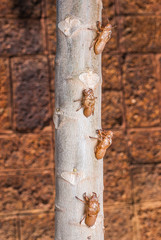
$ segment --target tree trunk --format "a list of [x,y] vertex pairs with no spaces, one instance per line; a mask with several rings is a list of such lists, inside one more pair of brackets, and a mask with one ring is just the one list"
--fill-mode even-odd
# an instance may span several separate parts
[[[103,161],[95,159],[95,147],[98,141],[89,138],[89,136],[96,136],[96,130],[101,128],[101,56],[96,56],[92,48],[88,49],[96,36],[95,32],[87,28],[96,28],[96,21],[101,20],[102,0],[57,0],[57,43],[56,66],[55,95],[56,95],[54,121],[56,130],[55,137],[55,146],[56,144],[55,157],[56,189],[55,212],[55,240],[74,240],[79,239],[84,240],[88,239],[97,240],[104,240],[103,218]],[[100,210],[94,227],[89,227],[83,222],[80,224],[81,219],[83,218],[85,207],[82,202],[75,198],[76,196],[82,199],[85,192],[89,197],[94,191],[99,196]],[[94,114],[87,118],[83,115],[83,109],[76,111],[80,106],[81,102],[73,102],[81,98],[83,89],[93,88],[96,98],[95,110]]]

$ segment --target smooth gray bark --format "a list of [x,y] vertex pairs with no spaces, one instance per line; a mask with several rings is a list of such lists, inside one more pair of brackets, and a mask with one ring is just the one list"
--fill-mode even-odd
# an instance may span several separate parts
[[[55,240],[74,240],[78,239],[83,240],[89,239],[96,240],[104,240],[103,217],[103,160],[96,160],[94,149],[97,143],[97,140],[91,140],[88,136],[96,136],[96,129],[101,129],[101,84],[102,80],[101,73],[101,56],[96,56],[93,49],[89,50],[92,41],[96,36],[96,32],[88,30],[88,28],[96,28],[96,21],[101,20],[102,1],[98,0],[57,0],[57,43],[56,66],[55,93],[56,97],[55,102],[55,108],[54,121],[56,130],[55,137],[56,148],[55,153],[56,192],[55,209]],[[85,225],[84,220],[80,226],[80,221],[83,217],[85,205],[74,197],[77,196],[82,199],[85,191],[89,197],[95,191],[98,195],[101,209],[94,226],[90,228]],[[96,97],[97,97],[94,116],[87,118],[83,115],[83,109],[77,112],[76,111],[79,107],[81,103],[73,101],[82,98],[82,89],[92,88]]]

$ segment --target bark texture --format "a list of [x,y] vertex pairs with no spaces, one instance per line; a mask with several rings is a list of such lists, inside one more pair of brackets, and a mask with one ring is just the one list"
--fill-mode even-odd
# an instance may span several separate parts
[[[57,0],[57,43],[56,66],[56,80],[55,78],[56,96],[54,120],[56,131],[55,137],[56,137],[55,165],[56,173],[56,198],[55,202],[56,208],[56,213],[55,217],[56,227],[55,240],[72,240],[81,239],[104,240],[103,217],[103,164],[102,160],[96,160],[94,150],[97,143],[96,140],[91,140],[88,136],[96,136],[96,130],[101,128],[101,57],[94,54],[93,48],[89,50],[92,41],[97,34],[93,31],[88,30],[88,28],[96,28],[96,21],[101,20],[102,1],[96,0]],[[82,199],[85,191],[89,197],[95,191],[99,197],[100,207],[101,209],[94,226],[90,228],[85,225],[84,220],[80,226],[80,220],[83,218],[85,205],[74,197],[77,196]],[[88,88],[92,88],[96,97],[97,97],[94,116],[86,118],[83,113],[83,109],[76,111],[80,107],[80,102],[73,101],[82,98],[82,90]]]

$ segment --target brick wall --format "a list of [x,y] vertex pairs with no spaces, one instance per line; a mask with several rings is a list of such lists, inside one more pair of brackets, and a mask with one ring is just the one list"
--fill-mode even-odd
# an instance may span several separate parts
[[[107,16],[113,25],[118,25],[113,30],[113,37],[106,47],[103,54],[103,85],[102,122],[103,128],[112,129],[114,133],[114,139],[113,144],[107,152],[104,162],[104,182],[105,186],[104,197],[105,221],[105,239],[116,240],[161,240],[160,226],[161,222],[161,80],[160,76],[161,60],[161,4],[159,0],[144,1],[136,0],[104,0],[103,19],[103,24],[107,24]],[[52,121],[52,116],[54,104],[54,63],[56,47],[55,27],[56,15],[55,0],[1,0],[0,5],[0,240],[49,240],[54,239],[54,158],[53,150],[54,146],[54,127]]]

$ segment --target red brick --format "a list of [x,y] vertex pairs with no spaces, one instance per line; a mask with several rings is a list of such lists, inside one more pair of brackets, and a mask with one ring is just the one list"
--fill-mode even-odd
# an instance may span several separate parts
[[10,117],[11,119],[10,106],[10,95],[9,78],[9,63],[7,59],[2,59],[1,57],[0,62],[0,130],[9,129],[11,126]]
[[[10,168],[15,168],[15,166],[23,163],[24,162],[20,163],[24,160],[21,158],[21,162],[19,159],[21,155],[19,151],[20,141],[18,137],[16,136],[9,136],[1,135],[0,138],[0,150],[1,148],[0,155],[0,168],[1,170],[7,168],[12,167]],[[17,163],[19,162],[19,164]]]
[[0,5],[0,16],[3,17],[16,17],[18,18],[23,17],[21,18],[28,17],[40,17],[41,15],[41,0],[32,1],[32,0],[25,1],[17,0],[12,1],[8,0],[1,0]]
[[161,223],[161,207],[156,204],[154,204],[146,207],[144,207],[138,208],[137,215],[138,213],[138,237],[139,235],[138,240],[152,240],[156,239],[157,240],[161,239],[161,233],[160,229]]
[[102,62],[103,66],[102,71],[103,85],[103,90],[107,89],[110,90],[121,90],[120,71],[119,61],[119,57],[117,56],[112,56],[105,54],[103,54]]
[[37,209],[42,210],[48,210],[52,208],[53,208],[54,200],[54,196],[53,177],[50,172],[39,173],[29,174],[23,174],[18,172],[16,176],[15,174],[11,175],[9,174],[0,176],[0,209],[1,213],[4,212],[10,212],[26,210],[33,210]]
[[127,151],[126,146],[126,136],[122,133],[124,132],[116,132],[114,131],[113,143],[107,151],[106,156],[104,160],[104,202],[106,205],[110,205],[114,203],[123,202],[130,202],[132,201],[131,196],[131,190],[132,186],[130,172],[130,167],[128,159]]
[[120,26],[120,50],[123,52],[157,52],[155,53],[161,52],[161,43],[160,39],[161,33],[161,18],[159,17],[145,16],[130,16],[126,17],[121,17],[118,22],[119,22]]
[[46,0],[46,4],[47,8],[46,6],[47,11],[46,9],[47,15],[47,17],[50,18],[54,19],[56,22],[56,0]]
[[132,221],[133,217],[132,208],[128,205],[124,205],[126,206],[114,206],[106,208],[104,213],[105,215],[105,239],[116,240],[132,240],[133,238],[133,225]]
[[159,14],[157,15],[161,14],[161,4],[160,0],[154,0],[146,1],[134,0],[128,1],[130,0],[126,0],[122,1],[118,1],[119,5],[119,8],[118,13],[123,14],[149,14],[147,13]]
[[124,168],[124,163],[125,165],[126,166],[129,161],[128,159],[127,146],[127,140],[125,135],[123,131],[113,131],[113,134],[112,145],[107,149],[106,154],[104,160],[104,171],[119,169]]
[[133,163],[146,163],[161,162],[161,131],[143,131],[145,132],[139,131],[141,132],[130,132],[129,135],[129,143],[128,141],[129,148],[129,152]]
[[103,21],[106,21],[107,23],[107,19],[110,19],[115,16],[115,0],[103,0],[103,8],[102,13]]
[[122,123],[123,123],[122,108],[122,96],[121,92],[113,91],[103,91],[102,100],[102,120],[103,128],[117,128],[121,127]]
[[53,160],[52,141],[52,134],[50,133],[40,133],[39,135],[35,135],[31,134],[23,135],[21,139],[22,144],[20,148],[23,156],[23,164],[25,168],[49,168],[53,167]]
[[17,19],[0,19],[0,54],[8,55],[29,54],[34,54],[43,52],[43,43],[42,32],[42,28],[41,24],[39,20]]
[[104,170],[104,200],[105,204],[110,205],[115,203],[128,202],[126,203],[132,202],[131,190],[132,186],[131,180],[130,173],[129,165],[125,162],[123,162],[122,166],[123,167],[119,169],[109,170],[108,169]]
[[47,214],[43,214],[27,216],[21,217],[21,239],[24,240],[53,240],[54,238],[54,213],[49,213]]
[[132,172],[133,176],[133,180],[134,186],[133,185],[134,198],[135,202],[154,202],[160,200],[161,184],[161,166],[159,163],[158,165],[144,166],[139,166],[139,165],[134,168]]
[[17,226],[16,219],[14,218],[0,218],[0,240],[17,240],[17,237],[15,236],[18,236],[17,231]]
[[52,55],[49,57],[50,71],[50,76],[51,74],[50,79],[51,77],[50,86],[50,91],[52,103],[52,113],[54,113],[55,101],[55,87],[54,83],[55,79],[55,57],[56,56]]
[[13,79],[13,90],[14,112],[14,126],[16,130],[21,131],[31,131],[34,129],[41,129],[44,127],[49,125],[50,119],[50,108],[49,99],[50,101],[49,84],[48,65],[46,57],[37,57],[33,58],[17,58],[13,59],[12,65],[13,73],[12,71]]
[[126,110],[126,114],[127,122],[129,127],[139,127],[156,126],[160,124],[159,107],[158,94],[156,85],[157,81],[155,74],[156,69],[155,68],[154,57],[151,55],[137,55],[128,55],[125,60],[123,67],[123,78],[125,97]]
[[52,137],[50,133],[41,133],[39,134],[32,134],[14,135],[10,136],[10,135],[0,136],[0,149],[4,149],[0,152],[0,166],[1,170],[4,169],[15,169],[42,168],[42,169],[46,168],[53,167],[52,145],[51,141]]

